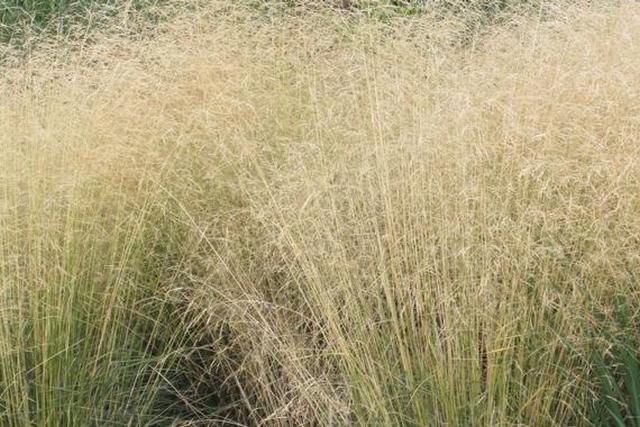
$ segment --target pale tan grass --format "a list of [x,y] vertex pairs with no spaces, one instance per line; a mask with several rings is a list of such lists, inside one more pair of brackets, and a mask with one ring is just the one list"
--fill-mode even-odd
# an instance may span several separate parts
[[[24,283],[48,285],[66,253],[93,252],[96,274],[106,265],[129,265],[129,235],[139,233],[142,250],[133,257],[136,266],[162,246],[149,288],[156,298],[180,307],[179,334],[194,346],[168,346],[164,351],[189,355],[170,365],[188,378],[181,383],[165,380],[185,404],[175,422],[221,423],[223,416],[249,425],[587,425],[595,391],[584,356],[591,331],[585,322],[593,305],[606,306],[614,294],[637,300],[640,223],[640,8],[633,2],[595,6],[579,3],[546,4],[527,16],[514,16],[469,41],[459,18],[439,20],[427,15],[384,22],[311,7],[305,15],[267,15],[226,2],[213,2],[161,26],[141,41],[111,34],[79,50],[40,50],[6,73],[0,87],[0,158],[2,162],[1,233],[6,284],[23,274],[12,259],[27,256]],[[109,250],[99,251],[86,241],[55,249],[56,257],[25,242],[42,242],[64,233],[76,233],[81,240],[103,238]],[[8,354],[7,329],[17,321],[48,325],[37,312],[30,317],[1,316],[3,353]],[[203,387],[219,391],[222,409],[201,402]],[[46,308],[57,312],[66,302],[61,293]],[[135,295],[113,292],[109,295],[135,305]],[[18,374],[28,367],[3,363],[2,370]],[[109,242],[110,230],[116,230],[118,244]],[[28,205],[26,217],[15,208]],[[74,348],[60,347],[71,358]],[[102,327],[115,324],[106,316]]]

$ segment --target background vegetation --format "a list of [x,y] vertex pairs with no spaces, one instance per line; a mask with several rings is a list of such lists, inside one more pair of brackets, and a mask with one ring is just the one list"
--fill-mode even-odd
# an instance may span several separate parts
[[631,0],[594,5],[584,2],[449,2],[440,6],[357,3],[348,9],[317,4],[209,3],[165,4],[159,21],[120,11],[87,33],[84,18],[63,31],[54,30],[55,14],[71,16],[67,6],[31,4],[26,11],[41,30],[13,31],[23,18],[2,18],[11,34],[3,45],[0,72],[0,424],[10,426],[177,425],[639,425],[638,315],[640,260],[640,7]]

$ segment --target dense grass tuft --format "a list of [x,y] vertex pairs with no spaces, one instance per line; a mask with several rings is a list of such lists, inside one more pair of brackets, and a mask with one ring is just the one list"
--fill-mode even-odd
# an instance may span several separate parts
[[599,4],[538,1],[500,9],[499,19],[486,20],[486,3],[412,13],[376,14],[303,4],[288,10],[213,0],[178,13],[137,37],[134,24],[95,30],[90,40],[50,38],[17,55],[6,49],[0,71],[0,424],[9,426],[112,425],[634,425],[640,416],[637,323],[640,265],[640,9],[635,1]]

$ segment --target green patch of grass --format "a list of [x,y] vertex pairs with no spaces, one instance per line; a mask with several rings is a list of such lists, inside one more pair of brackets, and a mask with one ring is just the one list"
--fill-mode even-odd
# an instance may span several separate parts
[[637,334],[640,329],[637,313],[632,312],[628,302],[621,298],[616,298],[611,305],[612,309],[608,314],[599,310],[596,314],[596,327],[592,330],[599,334],[594,338],[591,353],[593,370],[595,374],[598,387],[597,396],[593,404],[592,416],[596,424],[605,425],[613,425],[618,427],[633,426],[640,427],[640,341]]
[[153,21],[161,18],[157,8],[166,2],[162,0],[0,0],[0,42],[15,40],[19,41],[29,34],[46,32],[59,35],[70,34],[74,28],[80,27],[86,30],[98,26],[102,26],[111,19],[117,16],[140,16]]

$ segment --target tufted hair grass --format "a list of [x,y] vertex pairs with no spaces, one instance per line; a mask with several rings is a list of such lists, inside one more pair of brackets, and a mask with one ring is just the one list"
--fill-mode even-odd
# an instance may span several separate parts
[[[542,2],[471,32],[468,21],[478,9],[444,16],[440,13],[396,14],[387,19],[304,4],[292,13],[222,1],[196,4],[138,36],[114,28],[93,34],[91,42],[48,40],[18,57],[6,51],[0,77],[0,425],[591,425],[633,422],[637,407],[637,352],[629,335],[637,324],[640,247],[640,107],[640,8],[631,0],[594,5],[583,2]],[[625,322],[615,319],[623,305]]]

